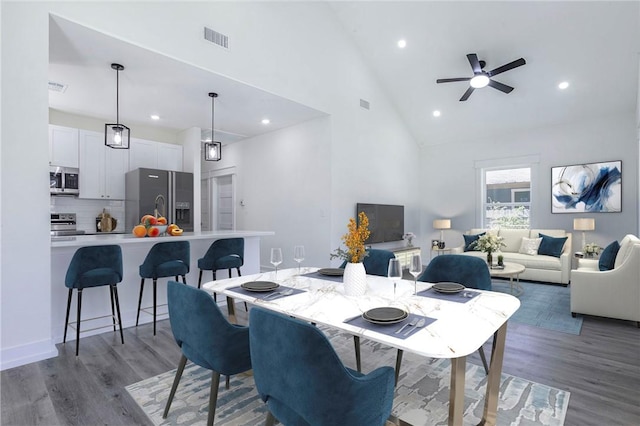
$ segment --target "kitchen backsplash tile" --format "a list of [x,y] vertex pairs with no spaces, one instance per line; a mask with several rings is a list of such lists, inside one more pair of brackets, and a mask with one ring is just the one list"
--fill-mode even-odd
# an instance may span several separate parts
[[120,200],[105,201],[101,200],[91,200],[72,197],[66,197],[52,196],[50,199],[50,213],[76,213],[77,217],[77,229],[87,232],[96,232],[96,218],[105,208],[117,221],[116,232],[128,232],[125,228],[125,214],[124,201]]

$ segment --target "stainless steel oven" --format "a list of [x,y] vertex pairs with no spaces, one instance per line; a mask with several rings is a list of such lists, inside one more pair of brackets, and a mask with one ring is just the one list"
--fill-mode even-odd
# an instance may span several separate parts
[[50,216],[51,232],[50,232],[52,236],[59,236],[82,235],[86,232],[80,231],[76,229],[76,213],[51,213]]
[[79,195],[79,169],[77,168],[50,166],[50,193],[53,195]]

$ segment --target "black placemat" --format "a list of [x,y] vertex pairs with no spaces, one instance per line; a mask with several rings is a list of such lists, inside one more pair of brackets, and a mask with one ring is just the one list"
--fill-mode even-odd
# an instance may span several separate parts
[[418,296],[433,298],[443,300],[456,302],[461,303],[465,303],[480,295],[479,292],[467,289],[462,291],[458,293],[441,293],[431,288],[428,289],[424,290],[417,293]]
[[[342,322],[361,328],[363,328],[380,333],[403,340],[413,335],[418,333],[432,323],[436,321],[436,319],[416,314],[412,314],[410,313],[406,319],[397,323],[386,325],[376,324],[365,320],[361,315],[348,319]],[[402,333],[396,334],[396,331],[414,319],[418,321],[421,319],[425,319],[425,325],[406,336],[404,334],[411,329],[415,329],[415,326],[411,327],[405,327]]]
[[343,278],[342,276],[338,276],[324,275],[317,272],[310,272],[312,273],[302,274],[302,276],[319,279],[325,280],[342,283],[343,282]]
[[[231,287],[226,290],[245,295],[258,299],[270,301],[279,299],[279,298],[291,296],[304,292],[306,290],[297,289],[290,287],[280,285],[275,291],[259,292],[253,291],[249,291],[245,289],[240,286]],[[292,293],[285,295],[281,294],[287,291],[292,289]],[[274,293],[279,293],[275,296]]]

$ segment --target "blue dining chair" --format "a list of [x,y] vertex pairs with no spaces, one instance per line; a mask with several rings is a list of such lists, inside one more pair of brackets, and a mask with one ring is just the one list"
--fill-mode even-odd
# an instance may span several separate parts
[[212,425],[214,420],[221,373],[227,376],[226,388],[229,389],[229,377],[252,369],[249,345],[249,328],[231,324],[227,321],[213,299],[206,291],[181,284],[175,281],[169,281],[167,291],[169,315],[172,332],[177,344],[181,349],[182,353],[171,390],[163,414],[163,419],[167,416],[185,366],[188,360],[204,368],[212,371],[207,425]]
[[[393,252],[387,250],[377,249],[368,249],[367,251],[368,255],[364,257],[363,262],[367,275],[387,276],[389,260],[396,258]],[[359,336],[353,336],[356,361],[356,368],[358,372],[361,372],[361,363],[360,340]],[[345,260],[339,268],[345,268],[347,262]]]
[[143,263],[139,268],[139,272],[141,279],[138,305],[136,321],[136,327],[139,323],[140,311],[148,308],[141,308],[145,279],[149,278],[153,280],[153,334],[156,335],[157,299],[157,278],[175,277],[176,282],[181,275],[184,284],[186,285],[186,277],[190,268],[190,245],[189,241],[157,242],[149,251]]
[[67,330],[69,325],[69,318],[73,289],[76,289],[78,294],[76,328],[76,356],[79,356],[79,348],[82,300],[83,290],[87,288],[103,286],[109,286],[110,292],[113,328],[116,332],[116,321],[119,326],[121,339],[124,344],[119,302],[117,290],[117,283],[121,282],[123,276],[122,253],[120,245],[83,246],[74,253],[66,273],[65,286],[69,289],[68,296],[63,343],[66,343]]
[[394,373],[391,367],[381,367],[365,375],[345,367],[322,331],[309,323],[255,306],[250,312],[250,346],[254,377],[258,393],[269,409],[266,425],[274,425],[276,418],[282,425],[333,426],[338,425],[361,426],[383,426],[391,413],[394,394]]

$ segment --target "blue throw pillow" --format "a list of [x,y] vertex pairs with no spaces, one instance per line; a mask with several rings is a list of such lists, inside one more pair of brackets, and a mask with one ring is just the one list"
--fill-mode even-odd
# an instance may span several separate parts
[[471,251],[478,251],[478,248],[474,245],[471,244],[478,240],[480,236],[484,235],[487,232],[483,232],[483,233],[471,235],[463,235],[463,236],[465,243],[464,252]]
[[545,235],[540,232],[539,237],[542,237],[542,240],[538,250],[538,255],[547,255],[556,257],[560,257],[562,253],[564,245],[568,237],[553,237]]
[[616,241],[614,241],[605,248],[602,252],[599,261],[598,265],[600,271],[610,270],[614,268],[615,260],[618,252],[620,248],[620,244]]

